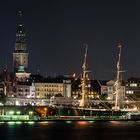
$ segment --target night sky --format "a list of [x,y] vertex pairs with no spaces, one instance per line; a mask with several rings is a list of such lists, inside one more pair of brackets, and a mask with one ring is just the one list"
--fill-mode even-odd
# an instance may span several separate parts
[[123,46],[122,51],[122,68],[126,71],[123,75],[124,78],[128,78],[131,76],[136,76],[140,77],[140,6],[140,2],[137,0],[116,0],[12,0],[8,0],[0,3],[0,69],[1,71],[6,61],[8,64],[9,71],[12,71],[12,54],[15,46],[15,35],[18,22],[18,12],[20,9],[23,13],[23,17],[24,25],[26,30],[29,55],[29,71],[35,73],[39,70],[42,75],[50,75],[71,74],[75,73],[80,74],[82,71],[82,66],[85,49],[82,45],[84,43],[88,43],[88,65],[90,72],[91,70],[90,77],[97,79],[114,79],[116,76],[116,66],[119,50],[117,46],[120,42]]

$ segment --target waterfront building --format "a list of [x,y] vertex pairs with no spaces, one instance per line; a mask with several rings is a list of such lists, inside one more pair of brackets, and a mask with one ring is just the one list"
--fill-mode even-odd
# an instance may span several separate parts
[[114,98],[114,94],[113,96],[114,91],[114,87],[115,81],[111,80],[112,81],[108,81],[104,80],[106,81],[99,81],[101,86],[101,97],[104,97],[104,99],[113,100]]
[[66,79],[64,80],[63,81],[63,85],[64,89],[63,87],[64,91],[63,90],[64,95],[62,96],[67,97],[69,97],[67,98],[71,97],[71,80],[69,79],[70,80]]
[[98,98],[101,94],[100,89],[100,85],[98,80],[90,80],[90,85],[88,94],[89,98],[88,96],[89,99],[94,99]]
[[16,88],[15,97],[20,98],[35,98],[35,88],[34,83],[28,82],[18,82],[16,86]]
[[72,97],[75,99],[80,99],[81,97],[81,80],[79,77],[78,79],[74,79],[72,82],[71,89],[72,87]]
[[[105,81],[107,80],[103,81],[98,81],[100,82],[101,90],[101,97],[105,97],[103,98],[109,100],[114,100],[115,98],[115,81],[113,80]],[[120,99],[118,100],[123,100],[125,97],[125,86],[123,82],[121,86],[120,85],[119,93],[122,93],[120,95]]]
[[53,82],[49,83],[43,82],[44,83],[40,82],[42,83],[35,83],[35,87],[36,97],[39,98],[49,98],[53,96],[64,96],[64,88],[63,83],[57,83],[59,82],[55,83]]
[[29,82],[30,81],[34,82],[35,88],[35,94],[36,98],[49,98],[53,96],[56,96],[71,97],[71,78],[63,76],[53,77],[49,77],[45,78],[42,76],[38,74],[34,75],[33,74],[31,75],[30,76]]
[[65,80],[54,78],[46,78],[48,79],[44,79],[44,81],[40,82],[34,82],[36,95],[37,98],[49,98],[53,96],[60,96],[67,97],[71,97],[71,82],[69,80]]
[[126,82],[125,87],[126,85],[126,96],[128,99],[129,100],[140,100],[140,78],[136,77],[138,78],[134,77],[129,78]]
[[[97,98],[100,94],[100,85],[98,81],[99,80],[87,80],[86,89],[87,92],[86,97],[89,99],[93,99]],[[73,80],[72,85],[72,97],[75,99],[80,99],[81,98],[82,90],[81,82],[82,82],[80,78]]]

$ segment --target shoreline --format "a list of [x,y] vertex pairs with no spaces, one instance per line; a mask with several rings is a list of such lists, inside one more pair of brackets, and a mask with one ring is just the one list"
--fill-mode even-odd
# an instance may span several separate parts
[[93,122],[91,121],[96,122],[111,121],[140,121],[140,119],[113,119],[115,120],[111,119],[103,119],[105,120],[101,119],[90,120],[92,119],[89,120],[85,119],[45,119],[43,120],[0,120],[0,123],[13,122],[24,122],[22,123],[27,122],[54,122],[52,121],[57,122],[62,122],[69,121],[73,122],[78,121],[86,121],[89,122],[87,121],[91,122],[89,121]]

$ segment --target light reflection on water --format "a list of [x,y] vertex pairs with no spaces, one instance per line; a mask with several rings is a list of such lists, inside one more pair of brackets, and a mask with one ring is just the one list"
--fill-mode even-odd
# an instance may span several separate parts
[[118,126],[121,125],[121,121],[110,121],[111,125],[117,126],[118,124]]
[[0,135],[2,138],[2,140],[53,140],[60,140],[58,139],[65,140],[100,140],[105,139],[112,140],[140,140],[140,133],[139,135],[140,127],[140,121],[53,121],[35,122],[29,121],[31,122],[22,122],[18,121],[16,122],[13,121],[5,123],[4,122],[0,123]]
[[76,124],[79,125],[84,125],[84,126],[89,124],[89,122],[87,121],[77,121]]
[[67,125],[68,124],[72,123],[72,121],[66,121]]

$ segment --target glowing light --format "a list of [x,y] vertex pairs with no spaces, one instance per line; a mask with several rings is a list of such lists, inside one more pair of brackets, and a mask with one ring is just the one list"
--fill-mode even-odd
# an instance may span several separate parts
[[74,96],[74,100],[75,99],[78,97]]
[[70,124],[72,121],[66,121],[66,123]]
[[14,114],[14,111],[10,111],[9,114],[12,115]]
[[23,123],[19,121],[17,122],[16,123],[16,124],[20,124]]
[[15,103],[17,106],[20,105],[19,101],[16,101]]
[[28,113],[31,115],[34,113],[31,111]]
[[108,96],[107,99],[108,100],[112,99]]
[[87,121],[90,123],[96,122],[94,121]]
[[13,125],[16,123],[13,121],[9,121],[11,122],[7,122],[8,124]]
[[83,120],[84,119],[87,117],[83,116]]
[[39,124],[44,125],[48,125],[50,123],[47,121],[42,121],[44,122],[39,122]]
[[119,121],[110,121],[111,124],[116,125],[120,125],[122,123]]
[[0,102],[0,106],[3,106],[2,102],[1,104]]
[[34,124],[36,122],[32,121],[28,121],[28,124]]
[[130,101],[126,100],[126,104],[127,103]]
[[138,111],[138,108],[135,106],[133,109],[133,111]]
[[27,95],[27,98],[30,98],[30,95]]
[[45,111],[47,111],[47,108],[44,108]]
[[19,115],[19,114],[22,112],[18,111],[15,113]]
[[0,125],[4,124],[6,122],[0,122]]

